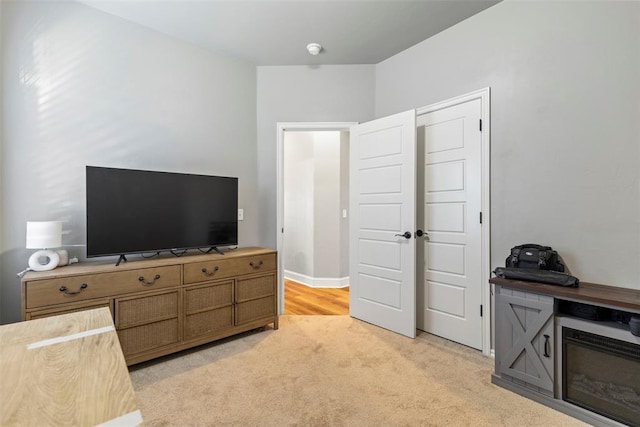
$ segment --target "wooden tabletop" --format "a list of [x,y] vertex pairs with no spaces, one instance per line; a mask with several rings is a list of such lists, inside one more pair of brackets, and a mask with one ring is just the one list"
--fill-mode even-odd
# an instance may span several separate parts
[[606,306],[640,313],[640,290],[590,283],[584,282],[580,282],[577,288],[514,280],[495,277],[488,282],[496,284],[531,292],[539,293],[552,296],[557,298]]
[[108,307],[0,326],[0,425],[22,425],[33,426],[56,425],[93,426],[105,423],[109,425],[134,426],[142,423],[142,418],[137,406],[133,389],[111,316]]
[[206,254],[196,253],[188,253],[180,257],[177,257],[168,253],[163,253],[158,257],[154,257],[147,259],[135,254],[127,255],[130,261],[124,262],[117,266],[115,265],[117,258],[107,259],[101,259],[97,261],[85,261],[45,271],[36,272],[32,271],[27,272],[21,281],[28,281],[46,279],[52,279],[66,276],[70,274],[91,274],[143,269],[169,265],[192,263],[205,261],[224,260],[247,256],[258,256],[267,254],[276,253],[277,250],[258,247],[240,247],[235,249],[229,249],[225,248],[222,255],[213,252]]

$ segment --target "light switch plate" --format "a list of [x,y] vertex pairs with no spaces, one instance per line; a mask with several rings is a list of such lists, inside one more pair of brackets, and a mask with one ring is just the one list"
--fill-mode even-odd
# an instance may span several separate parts
[[244,210],[242,209],[238,209],[238,221],[243,221],[244,219]]

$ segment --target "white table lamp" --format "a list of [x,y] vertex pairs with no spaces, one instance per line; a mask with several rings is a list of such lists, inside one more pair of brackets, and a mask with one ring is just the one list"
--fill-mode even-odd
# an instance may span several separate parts
[[[34,271],[42,271],[51,270],[57,267],[60,263],[60,255],[55,251],[50,248],[60,247],[62,239],[62,221],[28,221],[26,231],[26,249],[40,249],[31,255],[28,262],[30,269]],[[47,261],[44,263],[40,262],[43,260]]]

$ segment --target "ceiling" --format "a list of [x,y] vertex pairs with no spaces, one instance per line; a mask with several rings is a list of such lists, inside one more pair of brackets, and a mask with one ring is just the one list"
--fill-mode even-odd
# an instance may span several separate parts
[[[394,0],[320,0],[259,1],[232,0],[80,0],[85,4],[223,55],[232,57],[258,65],[376,64],[499,2],[501,0],[426,0],[416,1]],[[318,42],[324,47],[318,56],[311,56],[306,49],[307,43]]]

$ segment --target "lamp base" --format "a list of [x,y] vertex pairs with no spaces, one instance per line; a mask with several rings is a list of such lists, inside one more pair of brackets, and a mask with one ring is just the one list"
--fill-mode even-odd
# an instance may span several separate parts
[[59,255],[59,260],[58,267],[68,265],[70,260],[69,259],[68,251],[63,249],[59,250],[54,251]]
[[[37,251],[30,256],[28,263],[31,270],[36,271],[44,271],[51,270],[55,268],[59,265],[60,259],[60,255],[56,252],[52,250],[45,249]],[[40,262],[44,259],[47,262],[45,263]]]

